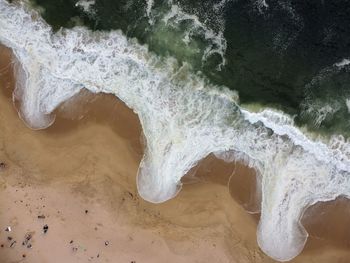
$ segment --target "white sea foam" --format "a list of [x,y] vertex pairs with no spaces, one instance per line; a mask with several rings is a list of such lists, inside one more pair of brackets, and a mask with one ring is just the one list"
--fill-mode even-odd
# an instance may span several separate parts
[[335,63],[335,67],[336,66],[341,68],[350,64],[350,60],[348,59],[343,59],[343,60],[337,63]]
[[267,0],[254,0],[255,3],[260,12],[262,12],[267,9],[269,8],[269,6],[266,1]]
[[350,99],[347,99],[346,98],[345,103],[347,107],[348,113],[350,113]]
[[188,14],[181,9],[178,5],[172,5],[170,11],[164,16],[163,21],[167,24],[178,25],[184,21],[191,21],[191,25],[185,33],[183,40],[185,43],[189,43],[194,36],[198,34],[202,34],[209,44],[204,51],[202,59],[204,63],[211,55],[215,54],[219,54],[223,61],[219,64],[218,69],[219,69],[226,64],[225,55],[227,44],[226,40],[223,35],[223,29],[216,32],[208,27],[200,21],[196,15]]
[[[207,44],[203,52],[202,59],[203,65],[209,57],[216,54],[221,57],[221,63],[216,67],[219,71],[226,63],[225,55],[227,47],[226,39],[224,38],[225,22],[223,15],[226,4],[233,0],[224,0],[213,6],[213,13],[211,16],[203,17],[203,14],[200,20],[199,18],[200,14],[191,14],[183,10],[179,4],[174,4],[172,0],[165,1],[170,8],[161,15],[157,15],[163,18],[159,22],[165,23],[166,26],[170,27],[179,28],[181,24],[187,24],[184,32],[183,33],[182,41],[187,45],[195,39],[199,37],[204,40]],[[156,24],[157,22],[152,15],[152,9],[154,5],[154,0],[148,0],[146,7],[146,14],[149,18],[150,24]],[[211,27],[202,21],[211,22]]]
[[[146,11],[147,16],[151,19],[151,13],[154,3],[154,0],[147,0]],[[149,21],[152,23],[153,23],[152,20]]]
[[306,114],[313,117],[312,121],[315,127],[320,127],[323,122],[328,118],[332,118],[334,114],[338,112],[341,108],[340,102],[336,101],[332,101],[332,103],[328,102],[329,103],[325,103],[321,101],[315,101],[307,104],[307,106],[302,114]]
[[146,140],[146,149],[138,172],[137,185],[140,195],[145,199],[155,203],[163,202],[175,196],[181,188],[181,177],[207,155],[213,153],[229,161],[229,156],[241,159],[257,170],[261,179],[261,218],[257,232],[259,246],[269,255],[277,260],[284,261],[291,259],[300,253],[306,241],[307,234],[299,221],[305,209],[316,202],[335,199],[339,195],[350,196],[350,151],[349,142],[342,137],[333,137],[329,144],[311,140],[293,125],[293,119],[283,113],[270,110],[254,113],[242,109],[236,104],[237,94],[223,87],[216,87],[207,80],[193,73],[189,64],[180,65],[172,58],[162,59],[148,51],[147,47],[138,44],[136,40],[128,40],[120,31],[102,32],[92,32],[84,28],[78,27],[68,30],[64,29],[54,34],[48,25],[39,18],[34,21],[32,13],[22,6],[9,5],[5,0],[0,0],[0,42],[12,49],[19,63],[15,96],[21,102],[20,113],[23,119],[30,127],[38,129],[44,128],[51,124],[54,119],[52,112],[63,102],[85,88],[95,93],[103,92],[113,94],[121,99],[138,114]]
[[[330,121],[341,114],[349,110],[350,103],[348,103],[348,99],[349,93],[346,88],[346,85],[343,80],[344,73],[348,71],[348,63],[345,58],[342,61],[326,67],[320,70],[304,88],[306,97],[301,104],[302,112],[302,116],[310,120],[315,127],[319,127],[325,123]],[[337,92],[332,92],[333,85],[337,85]],[[347,125],[347,119],[343,119],[343,124],[345,128]],[[324,90],[322,97],[318,95],[323,89]],[[327,86],[331,87],[329,90],[330,94],[327,94],[328,91]]]
[[95,0],[79,0],[75,5],[80,8],[86,13],[90,15],[94,15],[95,14],[95,10],[93,8],[94,3],[95,5]]

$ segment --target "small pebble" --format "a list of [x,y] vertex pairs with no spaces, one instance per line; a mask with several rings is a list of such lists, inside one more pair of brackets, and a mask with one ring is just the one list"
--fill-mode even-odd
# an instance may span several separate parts
[[105,241],[105,246],[108,246],[109,245],[109,241]]

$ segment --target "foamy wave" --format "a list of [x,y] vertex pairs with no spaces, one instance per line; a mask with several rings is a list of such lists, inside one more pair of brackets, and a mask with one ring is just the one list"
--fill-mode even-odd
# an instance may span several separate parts
[[320,127],[323,122],[327,119],[329,119],[333,117],[333,115],[341,109],[341,106],[339,102],[335,100],[331,102],[333,103],[325,103],[321,101],[316,100],[307,104],[307,106],[304,111],[303,114],[307,114],[308,115],[313,116],[313,123],[315,127]]
[[350,151],[349,142],[340,137],[336,137],[328,144],[311,140],[295,127],[291,118],[281,113],[268,110],[258,113],[252,113],[237,106],[237,94],[223,87],[214,86],[207,80],[193,73],[189,64],[180,65],[172,58],[162,59],[148,51],[147,47],[138,44],[136,40],[129,40],[119,31],[112,31],[107,33],[95,32],[79,27],[68,30],[62,30],[54,34],[49,26],[42,20],[22,6],[9,5],[5,0],[0,0],[0,42],[11,48],[19,62],[17,84],[15,96],[20,102],[20,113],[25,122],[32,128],[46,128],[54,119],[52,113],[58,106],[84,88],[96,93],[100,92],[113,94],[121,99],[138,114],[146,140],[146,150],[138,171],[137,186],[140,194],[144,199],[157,203],[173,198],[181,188],[181,177],[207,155],[213,153],[229,161],[229,156],[241,159],[257,169],[261,178],[262,201],[261,206],[261,218],[258,229],[258,244],[270,256],[281,261],[289,260],[299,254],[306,242],[307,234],[299,221],[305,209],[318,201],[332,200],[340,195],[350,196]]
[[350,99],[345,99],[345,103],[348,111],[349,114],[350,112]]
[[347,84],[348,80],[347,73],[350,73],[350,68],[346,59],[327,67],[320,70],[316,76],[304,87],[306,97],[301,105],[302,111],[302,117],[312,123],[315,127],[319,127],[325,124],[334,123],[337,118],[342,120],[343,129],[346,131],[350,125],[349,116],[348,116],[350,104],[347,99],[350,95]]
[[94,11],[93,7],[95,4],[95,0],[80,0],[74,5],[80,8],[87,14],[91,16],[95,15],[95,9]]
[[345,66],[349,65],[350,64],[350,60],[348,59],[343,59],[343,60],[337,63],[335,63],[335,66],[342,68]]
[[151,17],[151,12],[154,4],[154,0],[147,0],[146,5],[146,13],[150,20],[149,21],[152,25],[154,21],[153,20]]
[[[217,67],[219,71],[226,63],[225,55],[227,47],[227,42],[224,36],[225,22],[222,16],[226,5],[230,0],[224,0],[213,6],[213,15],[205,17],[200,20],[197,14],[190,14],[184,11],[179,4],[174,4],[172,0],[164,1],[166,4],[163,3],[163,11],[157,13],[157,19],[152,13],[152,9],[154,6],[154,0],[148,0],[146,7],[146,14],[149,18],[150,24],[155,26],[162,27],[163,23],[169,28],[174,28],[176,29],[185,26],[185,31],[181,33],[183,42],[187,47],[191,42],[195,42],[198,37],[202,39],[206,46],[203,51],[198,48],[195,53],[202,52],[202,63],[204,64],[208,58],[216,54],[221,57],[221,61]],[[203,22],[203,20],[210,21],[214,28],[212,28]],[[169,6],[169,9],[168,9],[164,6]],[[159,30],[155,30],[156,34]]]
[[254,0],[255,5],[256,5],[260,12],[262,12],[267,9],[269,8],[269,6],[266,2],[266,0]]

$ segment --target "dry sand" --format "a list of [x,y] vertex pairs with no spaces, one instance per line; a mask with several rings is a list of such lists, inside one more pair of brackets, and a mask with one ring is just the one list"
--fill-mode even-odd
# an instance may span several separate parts
[[[243,208],[254,209],[254,171],[239,164],[227,164],[210,156],[186,176],[182,190],[177,197],[163,204],[153,204],[143,201],[137,194],[135,180],[139,161],[142,157],[141,130],[137,116],[121,102],[114,97],[106,95],[93,96],[87,92],[63,105],[53,126],[41,131],[31,131],[19,118],[12,102],[13,77],[10,64],[11,52],[0,46],[0,162],[4,163],[0,168],[0,263],[21,262],[33,263],[118,262],[168,262],[249,262],[260,263],[274,262],[258,248],[255,235],[258,217],[248,214]],[[311,208],[303,220],[316,238],[310,238],[303,253],[291,262],[350,262],[349,239],[350,233],[346,226],[350,223],[349,203],[343,200],[329,207],[326,215],[319,216],[324,206]],[[31,239],[22,246],[26,234],[31,234]],[[50,229],[43,234],[43,227],[46,223]],[[12,227],[11,232],[4,231],[8,225]],[[332,230],[336,224],[336,234]],[[234,177],[228,180],[235,170]],[[42,215],[46,218],[37,218]]]

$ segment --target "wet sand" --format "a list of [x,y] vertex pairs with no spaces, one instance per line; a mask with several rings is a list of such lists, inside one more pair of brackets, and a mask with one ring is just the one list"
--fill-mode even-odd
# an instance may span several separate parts
[[[248,262],[274,262],[259,249],[256,242],[256,230],[258,215],[251,215],[244,210],[255,206],[254,201],[254,172],[241,164],[228,164],[211,156],[205,159],[183,179],[183,189],[177,197],[165,203],[156,205],[146,202],[139,197],[136,190],[136,175],[139,162],[142,156],[142,138],[140,125],[137,116],[121,102],[112,96],[106,95],[93,96],[86,92],[65,104],[58,110],[55,123],[47,129],[33,132],[20,120],[11,100],[14,79],[9,62],[11,53],[6,49],[0,47],[0,162],[4,163],[0,168],[0,262],[42,262],[54,263],[68,262]],[[333,211],[328,208],[327,227],[337,223],[339,235],[332,236],[324,232],[323,216],[318,216],[323,207],[310,208],[304,218],[314,238],[310,238],[303,253],[291,262],[350,262],[350,253],[341,226],[349,223],[350,216],[343,213],[343,207],[349,207],[348,202],[344,201],[344,206]],[[32,237],[22,245],[28,232]],[[47,233],[42,232],[45,224],[49,227]],[[6,226],[11,226],[11,232],[5,232]],[[318,220],[310,220],[315,213]]]

